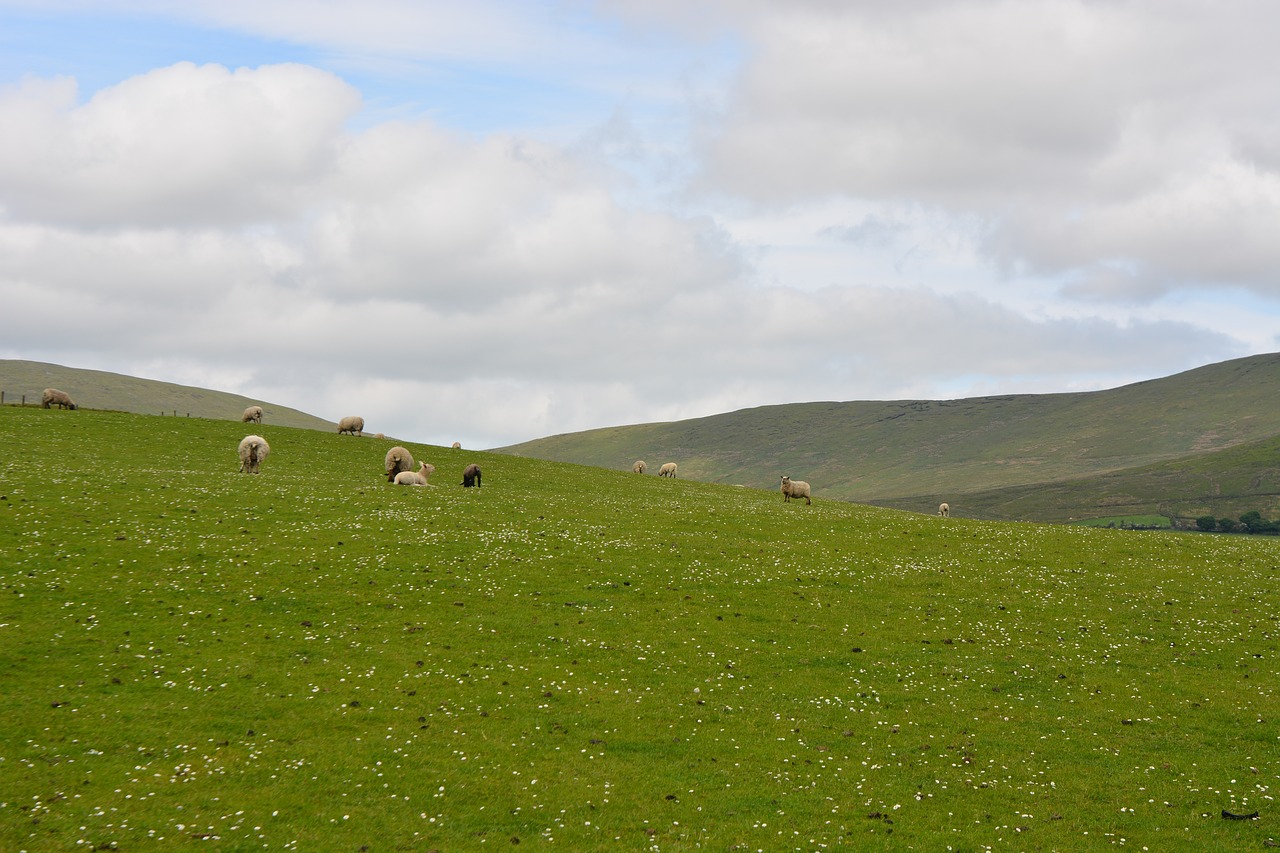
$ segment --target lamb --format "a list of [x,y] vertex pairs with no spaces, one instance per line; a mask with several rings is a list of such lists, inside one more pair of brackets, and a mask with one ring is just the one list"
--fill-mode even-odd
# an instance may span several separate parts
[[473,485],[478,488],[481,486],[481,469],[477,464],[473,463],[466,466],[463,473],[463,478],[462,487],[470,487]]
[[56,404],[59,408],[63,408],[75,411],[78,407],[67,393],[57,389],[51,388],[45,388],[42,393],[42,407],[47,409]]
[[255,474],[259,473],[259,464],[268,456],[270,449],[265,439],[257,435],[247,435],[239,443],[238,452],[241,462],[239,470],[242,473],[250,473]]
[[667,462],[662,465],[657,476],[675,478],[677,470],[677,463],[673,462]]
[[942,517],[949,517],[950,508],[948,503],[944,502],[939,505],[938,510],[938,515]]
[[247,423],[251,422],[257,424],[261,424],[264,413],[262,406],[252,406],[245,409],[242,416],[242,422]]
[[647,469],[647,464],[642,460],[637,460],[633,465],[632,469],[633,473],[644,474]]
[[435,466],[429,464],[424,462],[419,462],[420,470],[416,472],[406,470],[398,472],[394,478],[394,484],[401,485],[427,486],[429,477],[435,470]]
[[811,491],[809,483],[802,481],[794,481],[784,474],[781,478],[781,490],[784,497],[784,502],[789,502],[793,498],[799,499],[802,496],[806,501],[806,505],[811,505]]
[[344,417],[338,422],[337,431],[340,434],[345,433],[362,436],[364,424],[364,418],[357,416]]
[[411,471],[414,465],[413,457],[407,449],[401,446],[395,446],[388,451],[384,459],[385,471],[388,482],[394,482],[398,473],[405,471]]

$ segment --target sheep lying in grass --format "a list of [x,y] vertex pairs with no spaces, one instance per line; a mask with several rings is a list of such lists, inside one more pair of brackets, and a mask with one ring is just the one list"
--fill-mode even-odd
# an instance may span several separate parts
[[673,462],[667,462],[662,465],[657,476],[675,478],[677,470],[677,463]]
[[349,416],[343,418],[338,422],[337,431],[340,434],[345,433],[362,436],[364,424],[364,418],[357,416]]
[[802,481],[794,481],[784,474],[781,478],[781,490],[784,497],[784,502],[789,502],[793,498],[798,499],[802,497],[806,500],[806,505],[811,505],[811,491],[809,483]]
[[481,486],[481,469],[477,464],[473,463],[466,466],[463,473],[463,479],[462,486],[469,487],[473,485],[478,488]]
[[939,505],[938,510],[938,515],[942,517],[949,517],[950,508],[948,503],[944,502]]
[[394,484],[401,485],[427,486],[429,477],[435,470],[435,466],[429,464],[424,462],[419,462],[419,471],[415,472],[407,470],[398,472],[394,478]]
[[45,388],[42,393],[42,407],[48,409],[55,404],[60,408],[72,410],[77,410],[77,406],[68,394],[60,390],[52,388]]
[[633,465],[632,469],[633,473],[644,474],[647,469],[647,464],[642,460],[637,460]]
[[252,406],[245,409],[242,416],[242,422],[247,423],[251,422],[257,424],[261,424],[264,413],[262,406]]
[[388,451],[384,461],[385,471],[388,482],[394,482],[398,473],[405,471],[411,471],[414,465],[413,457],[407,449],[401,446],[395,446]]
[[240,462],[239,472],[255,474],[259,473],[259,464],[268,456],[270,449],[265,439],[257,435],[247,435],[239,442],[238,451]]

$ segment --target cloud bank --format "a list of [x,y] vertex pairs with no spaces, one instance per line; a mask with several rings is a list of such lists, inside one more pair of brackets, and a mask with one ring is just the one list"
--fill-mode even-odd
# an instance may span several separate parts
[[[805,400],[926,397],[1107,387],[1275,347],[1280,130],[1270,48],[1280,15],[1261,3],[1153,3],[1112,0],[886,4],[809,3],[589,4],[371,4],[357,23],[337,11],[300,15],[292,3],[191,5],[173,25],[263,39],[257,65],[186,61],[148,69],[86,93],[71,76],[25,75],[1,85],[0,149],[0,309],[11,320],[0,354],[219,387],[333,417],[360,412],[371,429],[417,441],[487,447],[596,426],[691,417],[749,406]],[[541,127],[493,125],[493,104],[480,117],[427,109],[402,116],[384,105],[406,80],[437,76],[506,79],[523,69],[562,106]],[[272,44],[284,40],[314,48],[307,61],[272,62]],[[138,2],[108,7],[143,20],[176,13]]]

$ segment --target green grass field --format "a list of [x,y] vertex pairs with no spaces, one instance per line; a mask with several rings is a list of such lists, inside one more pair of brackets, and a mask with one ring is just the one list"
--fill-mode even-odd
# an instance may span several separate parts
[[[409,444],[437,469],[430,489],[388,486],[381,472],[387,441],[262,425],[273,450],[258,476],[237,474],[238,422],[0,407],[0,850],[466,850],[487,848],[685,850],[1245,850],[1277,837],[1275,803],[1280,772],[1280,542],[1273,538],[1136,532],[949,519],[829,501],[785,505],[778,493]],[[485,469],[482,489],[461,489],[460,471],[473,460]],[[1223,809],[1259,820],[1223,820]]]

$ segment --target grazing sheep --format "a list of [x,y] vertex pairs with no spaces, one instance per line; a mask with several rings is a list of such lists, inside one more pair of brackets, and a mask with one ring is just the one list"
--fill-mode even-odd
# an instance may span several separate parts
[[68,394],[60,390],[52,388],[45,388],[42,393],[42,408],[49,409],[52,405],[56,405],[60,408],[75,410],[78,408]]
[[461,449],[461,443],[456,441],[452,443],[451,448],[455,450],[457,450]]
[[676,478],[677,464],[674,462],[667,462],[662,465],[657,476],[664,477]]
[[473,485],[478,488],[481,486],[481,469],[477,464],[473,463],[466,466],[463,473],[463,479],[462,486],[469,487]]
[[364,424],[364,418],[357,416],[344,417],[338,422],[337,431],[340,434],[345,433],[362,436]]
[[809,483],[802,481],[794,481],[784,474],[781,478],[781,490],[784,497],[784,502],[789,502],[793,498],[799,499],[802,496],[806,501],[806,505],[811,505],[811,491]]
[[642,460],[637,460],[633,465],[632,469],[633,473],[644,474],[647,469],[647,464]]
[[384,434],[380,432],[375,434],[375,439],[380,439],[378,440],[384,439],[386,438],[385,434]]
[[262,406],[252,406],[245,409],[242,416],[242,422],[247,423],[251,422],[257,424],[261,424],[264,413]]
[[384,461],[386,474],[388,482],[394,482],[397,474],[403,471],[410,471],[414,465],[413,457],[407,449],[401,446],[395,446],[388,451]]
[[257,435],[247,435],[239,442],[238,451],[241,464],[239,469],[240,473],[250,473],[255,474],[259,473],[259,464],[268,456],[270,449],[265,439]]
[[408,471],[401,471],[396,474],[394,478],[394,483],[398,485],[404,485],[425,486],[429,485],[428,480],[429,476],[435,471],[435,466],[429,464],[424,462],[419,462],[420,468],[418,472]]
[[938,515],[942,517],[949,517],[950,508],[948,503],[944,502],[939,505],[938,510]]

